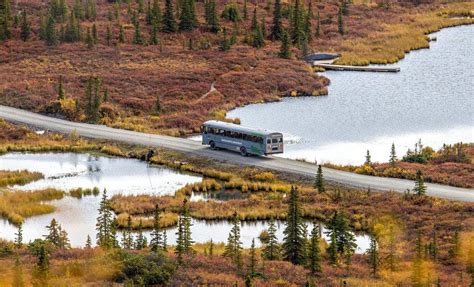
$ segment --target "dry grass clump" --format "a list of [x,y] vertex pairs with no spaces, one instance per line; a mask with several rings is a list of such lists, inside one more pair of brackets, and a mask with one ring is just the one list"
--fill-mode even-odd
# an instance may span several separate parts
[[92,196],[90,195],[98,196],[100,193],[100,191],[98,187],[93,187],[95,188],[79,188],[73,189],[68,191],[68,195],[72,197],[80,199],[81,198],[85,196]]
[[56,208],[54,206],[44,203],[46,201],[55,200],[63,198],[65,192],[55,189],[49,188],[44,190],[32,191],[6,191],[0,192],[0,215],[12,223],[17,225],[22,223],[25,218],[37,215],[45,214],[53,212]]
[[24,185],[31,182],[39,180],[44,178],[44,175],[38,172],[31,172],[27,170],[8,171],[0,170],[0,187],[4,187],[10,185]]
[[[138,229],[141,221],[143,229],[149,229],[153,228],[154,220],[152,216],[134,216],[130,215],[131,219],[131,225],[132,229]],[[175,213],[167,212],[163,212],[160,216],[160,224],[161,228],[166,228],[171,227],[176,225],[178,220],[178,215]],[[121,213],[117,215],[117,226],[120,228],[128,228],[128,219],[129,213]]]

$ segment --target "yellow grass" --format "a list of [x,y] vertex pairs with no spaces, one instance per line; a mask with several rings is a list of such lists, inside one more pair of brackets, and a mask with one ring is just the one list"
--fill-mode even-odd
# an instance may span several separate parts
[[42,174],[38,172],[30,172],[26,170],[8,171],[4,171],[0,170],[0,187],[2,187],[10,185],[22,185],[44,178],[43,174]]
[[37,215],[45,214],[53,212],[56,208],[53,206],[43,202],[63,198],[65,192],[50,188],[44,190],[32,191],[6,191],[0,192],[0,215],[14,224],[21,224],[25,218]]

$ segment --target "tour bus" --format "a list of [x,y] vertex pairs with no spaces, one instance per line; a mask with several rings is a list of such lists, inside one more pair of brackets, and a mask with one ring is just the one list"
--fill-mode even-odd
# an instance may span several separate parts
[[208,145],[213,149],[226,149],[240,152],[242,156],[253,155],[263,155],[283,153],[283,137],[282,133],[272,132],[240,126],[235,124],[225,122],[210,120],[212,121],[207,121],[201,126],[202,142],[203,145]]

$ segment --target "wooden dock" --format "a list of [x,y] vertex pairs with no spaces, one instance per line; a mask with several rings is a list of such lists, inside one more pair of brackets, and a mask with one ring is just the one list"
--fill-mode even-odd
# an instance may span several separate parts
[[316,63],[315,61],[314,66],[321,67],[327,70],[348,71],[353,71],[374,72],[399,72],[401,68],[397,67],[393,67],[375,66],[354,66],[338,65],[322,63]]

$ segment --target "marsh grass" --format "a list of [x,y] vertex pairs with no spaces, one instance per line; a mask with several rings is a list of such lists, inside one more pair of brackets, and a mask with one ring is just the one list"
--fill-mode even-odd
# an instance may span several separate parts
[[55,207],[44,202],[48,201],[62,199],[64,195],[64,192],[56,189],[49,188],[44,190],[32,191],[6,191],[0,192],[0,215],[15,225],[21,224],[25,218],[43,214],[52,213],[55,209]]
[[8,171],[4,171],[0,170],[0,187],[2,187],[14,185],[24,185],[34,181],[36,181],[44,178],[44,174],[37,172],[31,172],[26,170]]

